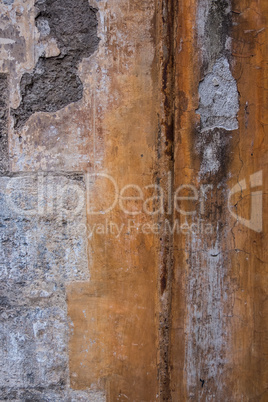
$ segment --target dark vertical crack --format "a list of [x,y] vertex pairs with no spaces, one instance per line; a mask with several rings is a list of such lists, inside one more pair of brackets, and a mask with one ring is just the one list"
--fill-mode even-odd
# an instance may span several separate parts
[[[160,59],[161,65],[161,84],[163,108],[159,123],[157,150],[158,162],[157,181],[166,192],[166,201],[168,198],[169,186],[173,187],[174,169],[174,47],[175,43],[174,36],[174,21],[176,13],[174,1],[170,0],[163,0],[161,3],[161,46],[162,46]],[[166,222],[172,229],[173,225],[173,211],[170,211],[169,205],[165,205],[165,213],[159,216],[159,222],[162,227],[162,231],[160,241],[160,255],[159,282],[160,313],[159,318],[159,345],[160,351],[159,374],[160,401],[171,401],[170,376],[170,330],[171,324],[170,320],[173,256],[173,235],[166,228]]]
[[8,142],[8,124],[9,102],[8,76],[5,74],[0,74],[0,173],[8,172],[9,168]]

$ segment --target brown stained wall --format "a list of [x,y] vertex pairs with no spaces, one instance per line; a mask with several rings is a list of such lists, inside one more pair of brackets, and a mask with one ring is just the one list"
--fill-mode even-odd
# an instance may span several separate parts
[[[195,112],[198,107],[200,92],[199,82],[212,70],[207,66],[214,61],[206,50],[206,37],[201,35],[197,24],[202,26],[200,16],[205,15],[204,8],[209,7],[210,2],[188,2],[180,1],[179,6],[177,40],[180,44],[176,62],[177,103],[177,114],[175,134],[175,187],[183,183],[191,183],[200,188],[201,183],[213,185],[213,190],[208,192],[204,214],[197,216],[214,223],[213,236],[204,233],[198,236],[174,236],[174,277],[172,285],[171,342],[170,359],[172,400],[234,400],[267,400],[267,360],[265,356],[267,345],[265,338],[267,331],[265,304],[267,296],[266,270],[267,260],[265,243],[267,228],[267,217],[265,204],[267,183],[265,171],[267,164],[267,135],[266,131],[267,99],[265,87],[267,72],[267,5],[265,1],[255,2],[232,1],[230,15],[232,23],[227,34],[230,38],[224,52],[220,50],[219,54],[227,55],[233,76],[236,80],[239,94],[238,130],[220,131],[220,139],[224,142],[225,152],[212,147],[220,164],[216,173],[212,170],[204,172],[205,152],[219,133],[216,129],[208,132],[201,127]],[[237,186],[238,193],[231,198],[232,212],[246,219],[254,218],[254,213],[250,214],[251,205],[255,202],[255,211],[262,212],[260,200],[263,196],[263,229],[260,233],[243,225],[240,220],[232,217],[227,207],[229,190],[245,178],[247,187],[241,190],[241,183]],[[260,171],[263,175],[263,183],[257,182],[252,175]],[[192,210],[194,203],[185,202],[184,209]],[[250,177],[256,187],[250,190]],[[263,191],[251,197],[250,191]],[[210,170],[214,160],[212,152]]]
[[[229,350],[232,368],[230,372],[233,399],[241,401],[241,397],[255,400],[264,401],[268,398],[267,381],[267,334],[267,192],[267,98],[267,31],[268,5],[266,1],[234,1],[233,6],[234,13],[232,34],[233,40],[232,54],[234,59],[233,74],[237,81],[240,98],[240,111],[238,116],[240,129],[236,144],[233,151],[234,157],[230,167],[234,177],[228,182],[231,187],[238,180],[246,179],[247,189],[241,194],[241,200],[238,205],[238,214],[249,219],[249,193],[253,191],[263,191],[263,229],[261,233],[257,233],[237,224],[234,228],[230,243],[236,251],[232,253],[231,258],[232,269],[231,276],[235,286],[235,291],[233,295],[233,314],[230,329],[231,346]],[[249,190],[250,185],[249,179],[252,174],[261,171],[263,184]],[[239,379],[234,382],[233,378]],[[244,201],[242,197],[247,197]]]
[[[95,234],[89,240],[91,267],[91,281],[87,284],[78,286],[70,284],[68,288],[68,310],[73,326],[72,334],[69,345],[70,357],[71,387],[75,389],[83,389],[87,387],[105,389],[108,400],[138,400],[157,401],[158,387],[157,381],[158,307],[157,292],[159,240],[156,236],[142,234],[140,225],[155,223],[155,218],[141,214],[134,216],[123,213],[118,204],[113,211],[102,216],[93,216],[88,214],[88,230],[96,225],[116,224],[123,229],[120,236]],[[158,104],[155,45],[155,3],[151,1],[145,3],[138,1],[128,3],[124,2],[107,3],[107,9],[104,13],[107,29],[104,46],[107,54],[111,54],[111,64],[107,64],[107,78],[109,82],[108,102],[100,123],[104,139],[104,156],[101,166],[96,166],[92,172],[106,172],[114,178],[120,190],[128,184],[135,184],[142,188],[154,182],[158,124],[157,111]],[[91,190],[93,208],[99,209],[100,204],[107,205],[105,195],[112,190],[108,182],[97,180]],[[139,210],[143,204],[138,201],[135,209]],[[101,94],[98,103],[108,95]]]

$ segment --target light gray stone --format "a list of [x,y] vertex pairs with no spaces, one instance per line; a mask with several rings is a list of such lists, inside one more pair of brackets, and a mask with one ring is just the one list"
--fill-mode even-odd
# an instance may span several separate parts
[[231,73],[228,60],[222,56],[221,58],[217,60],[213,67],[212,72],[207,74],[199,86],[199,92],[200,100],[199,107],[196,112],[196,113],[201,115],[201,126],[202,130],[218,128],[223,128],[226,130],[234,130],[238,128],[237,114],[239,110],[239,97],[236,82]]
[[86,189],[84,176],[80,174],[49,174],[37,173],[0,177],[0,350],[0,400],[25,401],[33,400],[44,401],[103,401],[103,395],[86,391],[81,393],[71,390],[69,382],[69,357],[68,353],[69,321],[67,313],[66,293],[65,288],[67,282],[88,281],[90,277],[87,254],[86,212]]

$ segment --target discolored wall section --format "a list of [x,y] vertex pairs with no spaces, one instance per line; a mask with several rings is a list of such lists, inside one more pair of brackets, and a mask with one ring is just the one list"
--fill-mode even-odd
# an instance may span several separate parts
[[97,9],[90,7],[87,0],[77,2],[65,2],[38,1],[34,4],[36,11],[35,24],[38,30],[41,42],[47,42],[47,46],[39,57],[32,74],[27,73],[23,74],[20,84],[21,103],[17,109],[13,110],[14,122],[15,129],[20,128],[24,125],[30,116],[36,112],[56,112],[71,103],[79,101],[83,95],[83,86],[78,74],[78,65],[82,59],[90,56],[97,48],[99,40],[97,36],[97,19],[96,15]]
[[267,388],[264,379],[267,368],[264,355],[268,345],[263,336],[267,331],[264,310],[267,291],[266,276],[267,260],[263,243],[267,236],[266,196],[267,136],[264,117],[267,113],[266,93],[263,86],[267,72],[267,39],[265,35],[267,23],[267,2],[235,1],[209,1],[189,2],[179,1],[179,7],[176,44],[180,44],[176,59],[176,89],[179,95],[176,102],[175,157],[174,173],[176,186],[189,182],[201,191],[201,200],[184,201],[183,208],[187,211],[197,210],[197,214],[186,218],[194,222],[212,223],[212,230],[207,232],[204,226],[198,232],[185,237],[180,235],[174,237],[174,275],[172,284],[170,366],[172,400],[267,400]]
[[[158,398],[157,368],[158,332],[158,240],[153,234],[145,236],[137,231],[137,224],[155,223],[155,217],[139,217],[138,221],[132,221],[132,216],[121,212],[118,208],[102,217],[91,215],[90,209],[106,203],[114,196],[108,182],[95,180],[97,173],[108,173],[116,182],[119,188],[132,183],[144,187],[153,183],[157,132],[158,80],[156,53],[155,5],[153,1],[147,3],[103,2],[94,3],[32,2],[25,5],[18,1],[11,5],[2,6],[6,17],[6,27],[11,33],[14,24],[25,39],[22,62],[13,63],[12,38],[7,54],[3,55],[3,69],[10,72],[10,85],[9,153],[11,169],[3,181],[3,201],[7,198],[10,215],[14,206],[18,216],[3,218],[3,232],[11,229],[15,239],[10,238],[10,250],[16,244],[23,249],[23,254],[14,260],[11,250],[4,260],[10,261],[3,276],[3,306],[5,310],[3,385],[1,397],[22,400],[33,398],[48,400],[114,400],[124,398],[143,400],[154,400]],[[92,231],[95,226],[106,225],[107,220],[122,227],[119,237]],[[15,374],[20,373],[20,381],[8,381],[8,371]],[[29,215],[19,217],[26,204],[30,210]],[[23,280],[18,274],[21,259]],[[73,89],[69,71],[77,84]],[[3,254],[7,252],[3,238]],[[14,353],[11,361],[7,353]],[[21,21],[13,22],[20,15]],[[70,212],[78,210],[74,217]]]
[[0,292],[1,345],[0,400],[89,401],[242,401],[267,401],[267,314],[266,310],[267,288],[267,177],[267,6],[265,0],[199,0],[95,1],[8,0],[1,2],[0,49],[0,253],[1,257]]

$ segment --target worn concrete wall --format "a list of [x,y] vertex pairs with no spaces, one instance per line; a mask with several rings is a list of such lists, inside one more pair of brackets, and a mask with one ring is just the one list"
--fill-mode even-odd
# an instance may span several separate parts
[[176,90],[180,95],[176,100],[175,158],[175,187],[189,182],[199,190],[198,197],[190,202],[184,201],[184,210],[197,211],[195,215],[186,216],[188,222],[210,223],[213,227],[204,226],[187,236],[175,236],[174,275],[172,287],[171,340],[170,360],[171,392],[174,400],[198,400],[265,401],[267,397],[267,360],[265,356],[267,350],[265,301],[267,294],[267,252],[263,243],[267,240],[267,213],[265,209],[267,186],[266,172],[267,162],[267,100],[265,86],[267,74],[267,1],[185,1],[179,2],[178,24],[176,32],[176,42],[179,49],[176,55]]
[[81,401],[267,401],[267,179],[267,28],[268,6],[266,0],[128,0],[3,0],[0,4],[0,246],[1,260],[0,283],[0,400]]

